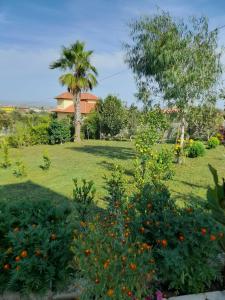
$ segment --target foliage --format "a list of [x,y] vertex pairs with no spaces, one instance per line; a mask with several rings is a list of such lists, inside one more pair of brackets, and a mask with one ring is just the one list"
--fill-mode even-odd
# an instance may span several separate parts
[[153,184],[157,184],[163,181],[164,181],[168,180],[172,178],[174,174],[173,165],[173,160],[174,156],[172,151],[166,148],[161,148],[163,149],[159,150],[152,151],[150,157],[147,159],[137,158],[135,162],[135,172],[134,177],[135,185],[138,189],[139,188],[143,187],[147,182],[152,182]]
[[48,130],[50,142],[52,144],[57,144],[66,142],[70,141],[71,137],[71,127],[70,120],[65,118],[61,120],[55,119],[53,119],[50,124]]
[[155,275],[155,266],[152,259],[151,246],[146,243],[142,243],[142,235],[139,230],[133,230],[131,225],[133,211],[131,206],[125,203],[122,197],[114,201],[116,195],[121,195],[121,192],[115,193],[117,188],[121,190],[121,174],[119,169],[116,177],[113,172],[113,178],[108,180],[109,194],[107,199],[111,199],[106,210],[100,213],[88,223],[85,223],[82,233],[77,231],[77,238],[75,241],[74,250],[76,254],[76,264],[80,270],[80,274],[86,281],[85,289],[81,296],[81,299],[92,299],[94,296],[97,299],[126,299],[132,297],[144,297],[148,296],[152,288],[151,283]]
[[13,121],[11,117],[10,118],[10,114],[0,110],[0,130],[5,129],[10,129],[12,126]]
[[139,156],[147,155],[147,156],[151,154],[151,150],[154,144],[160,141],[160,140],[163,136],[164,132],[167,127],[167,120],[165,115],[161,110],[160,108],[156,107],[155,109],[149,112],[143,116],[141,125],[137,134],[135,142],[136,150]]
[[207,145],[209,149],[215,148],[220,144],[220,140],[215,136],[213,137],[212,137],[208,140]]
[[214,219],[222,225],[223,225],[223,231],[221,235],[221,245],[224,252],[225,252],[225,185],[224,178],[222,184],[219,183],[219,180],[217,172],[209,163],[209,168],[214,180],[214,189],[213,189],[209,187],[207,193],[207,197],[209,206],[212,211]]
[[178,108],[181,130],[181,145],[183,148],[184,133],[187,113],[190,106],[196,103],[203,103],[209,100],[208,94],[214,94],[216,85],[217,87],[222,74],[221,59],[221,51],[218,50],[218,30],[209,31],[208,20],[204,17],[198,18],[192,18],[188,23],[171,17],[169,13],[163,12],[152,16],[141,18],[130,25],[131,43],[126,45],[127,54],[126,61],[134,73],[138,82],[145,81],[150,88],[157,95],[163,95],[169,106]]
[[32,145],[41,144],[48,144],[49,142],[49,137],[48,132],[49,124],[47,123],[40,123],[40,124],[33,126],[32,126],[30,130],[31,140]]
[[13,174],[17,177],[25,177],[27,175],[26,170],[26,168],[23,162],[21,161],[16,161],[15,165],[16,165],[15,169],[13,170]]
[[203,291],[216,279],[220,277],[221,266],[219,262],[216,258],[219,252],[219,247],[218,242],[221,238],[221,233],[224,229],[212,219],[209,213],[200,206],[179,207],[175,203],[173,199],[171,199],[167,188],[161,184],[157,185],[146,184],[140,192],[133,196],[132,204],[137,211],[136,221],[132,226],[137,226],[142,229],[144,239],[143,242],[151,244],[152,252],[155,265],[157,280],[152,283],[153,286],[161,290],[166,289],[176,290],[180,293],[195,293]]
[[111,95],[109,95],[104,99],[101,116],[101,132],[106,135],[114,136],[119,133],[122,128],[124,127],[125,117],[125,111],[121,100],[115,96]]
[[59,80],[61,84],[67,86],[69,92],[73,94],[74,100],[74,121],[76,138],[79,142],[80,138],[81,113],[80,111],[80,93],[83,91],[90,90],[97,85],[97,81],[96,77],[97,75],[97,71],[95,67],[91,63],[91,58],[93,54],[93,51],[87,51],[85,48],[85,43],[78,41],[68,47],[63,47],[60,58],[51,64],[50,67],[52,69],[58,68],[63,71],[67,71],[70,73],[66,73],[60,76]]
[[130,107],[126,109],[125,114],[125,125],[128,133],[128,137],[130,138],[133,136],[135,136],[138,130],[138,128],[140,124],[141,118],[141,114],[137,107],[133,105],[130,106]]
[[47,151],[46,150],[43,154],[42,159],[43,157],[43,164],[40,165],[40,168],[44,171],[50,170],[49,169],[51,165],[51,160]]
[[110,203],[112,206],[119,198],[120,200],[120,201],[125,198],[126,194],[125,193],[125,186],[126,182],[123,175],[124,173],[124,171],[122,167],[118,165],[114,165],[113,167],[113,171],[110,177],[104,176],[105,182],[105,188],[107,191],[106,201]]
[[82,131],[84,132],[85,138],[90,139],[99,139],[100,137],[100,117],[98,112],[96,111],[92,111],[84,120],[82,126]]
[[6,169],[11,166],[11,162],[9,156],[9,146],[7,141],[5,140],[7,139],[3,139],[3,141],[1,143],[1,147],[3,154],[3,161],[1,163],[1,167]]
[[187,149],[187,152],[189,157],[194,158],[200,156],[204,156],[205,152],[205,147],[203,143],[204,142],[198,141],[194,141],[192,144],[191,143]]
[[0,256],[0,265],[3,266],[0,276],[0,285],[1,291],[9,290],[10,291],[18,291],[22,293],[27,293],[34,292],[41,293],[47,290],[54,290],[63,286],[70,276],[70,263],[72,259],[71,245],[73,237],[72,233],[73,228],[68,222],[68,217],[70,213],[70,208],[67,202],[62,202],[54,203],[45,199],[33,201],[29,200],[20,201],[0,202],[0,243],[1,247]]
[[86,180],[82,180],[82,186],[79,186],[78,181],[77,179],[73,179],[74,184],[73,195],[73,201],[76,213],[76,217],[79,221],[84,222],[86,222],[90,216],[91,212],[91,209],[93,209],[93,203],[96,191],[94,187],[94,183],[91,181],[87,182]]
[[190,137],[197,139],[202,139],[207,140],[213,135],[215,135],[223,122],[223,118],[221,112],[213,105],[206,104],[204,105],[194,106],[189,108],[189,110],[187,114],[187,120],[188,126],[187,130]]

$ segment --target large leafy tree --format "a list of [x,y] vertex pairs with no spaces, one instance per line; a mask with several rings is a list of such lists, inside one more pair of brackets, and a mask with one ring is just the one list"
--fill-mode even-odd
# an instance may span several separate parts
[[61,84],[67,86],[69,92],[73,95],[74,111],[75,140],[80,142],[81,119],[80,102],[80,98],[81,92],[85,91],[90,90],[97,84],[97,71],[95,67],[91,63],[91,58],[94,51],[87,51],[83,42],[78,41],[69,47],[63,47],[60,58],[51,64],[50,67],[52,70],[57,68],[67,72],[60,76],[59,80]]
[[112,95],[108,95],[104,100],[102,105],[101,118],[101,132],[107,135],[110,134],[108,135],[114,136],[118,134],[123,127],[124,129],[125,123],[125,108],[121,100],[115,96]]
[[171,106],[176,106],[179,111],[179,116],[181,127],[181,147],[183,144],[185,131],[186,117],[190,106],[204,102],[207,94],[216,88],[222,71],[220,60],[221,54],[218,48],[217,30],[209,31],[207,18],[192,18],[188,24],[172,18],[168,13],[162,12],[162,13],[149,17],[142,18],[131,24],[131,43],[126,45],[127,56],[126,61],[135,74],[138,82],[143,81],[147,82],[154,90],[157,86],[158,91],[168,103]]

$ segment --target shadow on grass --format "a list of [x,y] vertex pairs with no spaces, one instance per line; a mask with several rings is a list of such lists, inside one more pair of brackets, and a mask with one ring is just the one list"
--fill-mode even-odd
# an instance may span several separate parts
[[4,185],[0,185],[0,201],[22,200],[27,200],[34,201],[39,199],[56,201],[69,200],[68,198],[49,189],[32,182],[33,181],[29,181],[21,183]]
[[186,185],[190,186],[192,188],[202,188],[207,189],[208,186],[207,185],[203,185],[191,183],[183,180],[181,180],[174,179],[172,180],[183,184]]
[[135,157],[135,154],[133,150],[129,148],[125,147],[105,146],[94,146],[84,145],[86,146],[76,147],[68,147],[67,149],[73,150],[73,151],[91,154],[97,156],[104,156],[113,159],[117,159],[126,160],[131,159]]
[[[105,169],[111,172],[113,172],[115,164],[113,162],[109,162],[105,160],[102,161],[98,163],[96,163]],[[134,176],[134,169],[131,168],[127,169],[129,168],[124,168],[124,166],[121,167],[124,169],[124,174],[128,176]],[[131,165],[132,167],[132,164]]]

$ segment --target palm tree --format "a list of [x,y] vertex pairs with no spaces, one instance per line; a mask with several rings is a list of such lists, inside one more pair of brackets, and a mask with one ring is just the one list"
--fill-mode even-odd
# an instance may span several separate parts
[[92,90],[93,87],[97,85],[97,81],[96,76],[97,76],[97,72],[96,68],[92,65],[90,61],[93,51],[89,51],[85,50],[85,43],[78,41],[67,48],[63,47],[60,58],[54,62],[50,65],[50,69],[54,69],[58,68],[64,71],[68,71],[69,72],[60,76],[59,80],[61,84],[67,86],[69,92],[73,95],[74,113],[75,141],[80,141],[81,120],[80,101],[80,97],[81,93],[88,90]]

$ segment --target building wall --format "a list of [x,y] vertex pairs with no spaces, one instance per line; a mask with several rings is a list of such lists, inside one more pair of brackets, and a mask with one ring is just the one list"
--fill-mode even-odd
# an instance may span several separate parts
[[69,117],[73,116],[73,113],[65,113],[57,112],[57,116],[58,120],[64,119],[65,118],[69,116],[71,116]]
[[63,99],[58,99],[57,102],[57,108],[63,109],[71,105],[72,103],[73,105],[73,101],[69,100],[64,100],[66,99],[61,100]]

